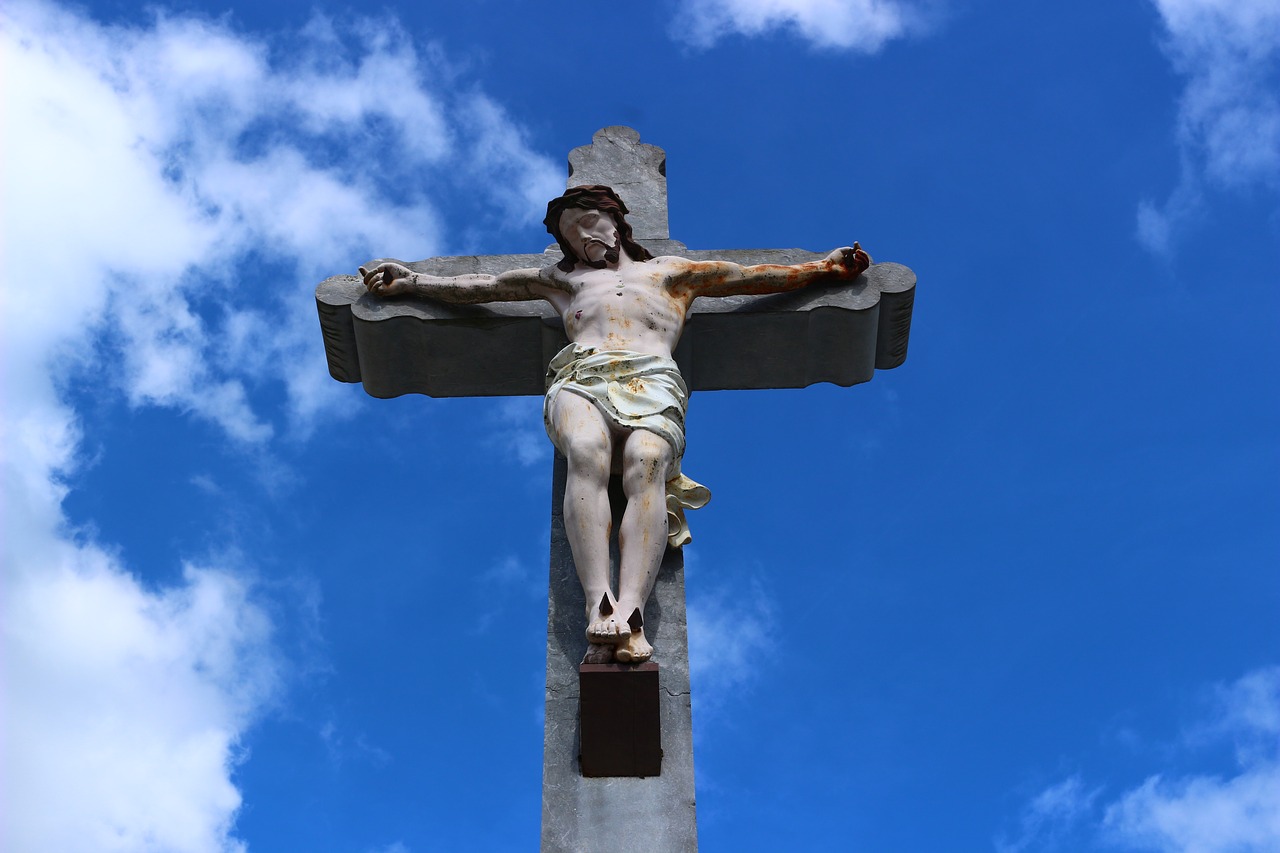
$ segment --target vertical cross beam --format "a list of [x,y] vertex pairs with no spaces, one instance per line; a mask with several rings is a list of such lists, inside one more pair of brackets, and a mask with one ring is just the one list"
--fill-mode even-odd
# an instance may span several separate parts
[[[579,760],[582,725],[579,719],[579,665],[587,646],[584,630],[585,602],[564,528],[563,505],[567,466],[564,458],[557,452],[553,472],[549,610],[548,617],[541,850],[545,853],[591,853],[625,848],[629,852],[697,851],[694,773],[683,556],[681,550],[668,548],[646,610],[644,630],[657,649],[662,752],[660,776],[647,778],[583,776]],[[620,527],[623,494],[616,477],[610,489],[615,531]],[[595,725],[628,725],[627,713],[613,721],[593,721]],[[616,542],[611,558],[617,575]]]
[[[616,707],[630,702],[627,689],[604,688],[605,702],[615,706],[585,722],[580,719],[579,666],[587,647],[584,629],[585,600],[565,531],[563,512],[567,467],[564,457],[556,453],[553,474],[543,776],[542,850],[576,853],[625,847],[628,851],[697,851],[692,733],[683,560],[682,550],[668,548],[645,613],[645,633],[658,651],[657,700],[661,734],[661,774],[645,778],[588,776],[592,762],[582,760],[582,737],[621,744],[621,751],[641,752],[640,766],[651,766],[651,734],[628,731],[636,716],[647,716],[645,707]],[[635,235],[652,243],[668,240],[664,151],[640,142],[638,132],[626,127],[609,127],[595,133],[592,144],[571,151],[568,187],[595,182],[613,187],[628,206]],[[651,672],[600,672],[597,677],[638,681],[635,688],[652,690]],[[620,528],[625,499],[617,476],[610,485],[614,532]],[[618,557],[616,541],[611,544],[612,572],[616,583]],[[589,697],[581,712],[596,714]]]
[[637,241],[669,240],[666,168],[666,153],[659,147],[641,142],[639,133],[630,127],[612,126],[601,129],[594,134],[592,144],[573,149],[568,156],[568,187],[595,184],[609,186],[620,195],[629,208],[627,220]]

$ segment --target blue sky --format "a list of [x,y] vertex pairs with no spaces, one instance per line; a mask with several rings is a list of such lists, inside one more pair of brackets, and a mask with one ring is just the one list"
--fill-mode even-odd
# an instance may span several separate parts
[[565,154],[602,126],[625,123],[667,150],[672,236],[693,248],[790,247],[825,250],[859,239],[875,258],[909,264],[920,278],[908,362],[858,388],[695,394],[685,468],[714,491],[687,549],[700,839],[703,850],[1266,851],[1280,850],[1280,404],[1280,9],[1270,0],[1087,0],[1073,4],[884,0],[696,0],[681,4],[388,4],[369,14],[328,3],[75,5],[13,0],[0,11],[4,91],[2,372],[4,847],[16,851],[341,851],[363,853],[529,849],[538,833],[550,462],[536,398],[378,401],[328,378],[311,293],[317,281],[374,257],[541,251],[544,202],[563,188]]

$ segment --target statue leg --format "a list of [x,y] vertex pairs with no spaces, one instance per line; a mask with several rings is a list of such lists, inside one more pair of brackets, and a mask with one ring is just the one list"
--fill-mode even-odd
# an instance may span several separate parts
[[617,607],[617,599],[610,589],[609,539],[612,521],[608,492],[613,443],[613,427],[593,403],[572,392],[560,391],[551,402],[550,415],[561,448],[568,462],[564,507],[566,533],[585,596],[588,642],[595,644],[619,644],[625,642],[630,632],[625,616]]
[[652,648],[643,633],[643,612],[656,580],[667,544],[666,482],[675,456],[670,444],[660,436],[644,430],[635,430],[627,437],[623,450],[623,486],[628,501],[619,532],[620,561],[618,607],[630,630],[630,637],[616,652],[617,660],[624,662],[643,662],[652,656]]

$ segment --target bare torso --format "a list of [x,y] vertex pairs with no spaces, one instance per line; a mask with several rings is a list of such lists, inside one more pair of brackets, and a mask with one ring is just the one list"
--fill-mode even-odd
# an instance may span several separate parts
[[580,266],[567,274],[555,267],[543,272],[541,295],[556,308],[563,320],[567,335],[574,343],[603,350],[623,350],[670,357],[680,337],[691,299],[674,294],[671,285],[687,263],[684,259],[663,257],[644,262],[624,261],[616,268],[594,269]]

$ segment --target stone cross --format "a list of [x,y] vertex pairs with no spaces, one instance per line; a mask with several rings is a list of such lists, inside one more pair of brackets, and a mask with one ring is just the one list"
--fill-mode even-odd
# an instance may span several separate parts
[[[581,620],[585,605],[564,528],[565,459],[558,454],[554,462],[543,789],[542,850],[585,851],[625,844],[630,850],[696,850],[692,736],[682,550],[668,547],[644,617],[644,630],[657,647],[662,666],[577,665],[587,645]],[[853,281],[763,296],[704,297],[695,303],[674,356],[690,390],[804,387],[822,381],[848,386],[870,380],[875,369],[895,368],[905,360],[915,284],[914,274],[902,265],[881,262]],[[377,398],[416,392],[436,396],[544,394],[547,362],[568,343],[563,323],[551,305],[537,301],[461,305],[432,301],[386,301],[370,296],[356,276],[334,276],[318,286],[316,296],[331,374],[340,381],[359,382]],[[599,183],[613,188],[626,201],[634,237],[655,255],[754,264],[796,264],[823,259],[823,254],[793,249],[692,251],[668,236],[665,153],[629,128],[609,127],[595,133],[593,143],[570,152],[568,187]],[[415,272],[448,276],[544,267],[562,258],[555,245],[540,254],[443,257],[407,264]],[[611,489],[617,530],[624,500],[617,485]]]

